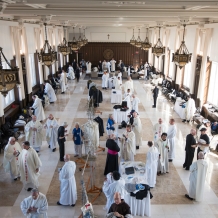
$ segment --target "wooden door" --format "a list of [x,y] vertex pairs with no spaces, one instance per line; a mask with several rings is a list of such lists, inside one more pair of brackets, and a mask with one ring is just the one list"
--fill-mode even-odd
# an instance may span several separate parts
[[135,52],[133,59],[133,67],[136,68],[136,66],[140,67],[139,58],[139,52]]

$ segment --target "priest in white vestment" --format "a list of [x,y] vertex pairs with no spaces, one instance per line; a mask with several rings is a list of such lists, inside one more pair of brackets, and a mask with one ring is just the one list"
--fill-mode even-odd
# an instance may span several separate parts
[[29,141],[31,146],[38,152],[39,152],[42,144],[42,132],[43,126],[39,120],[37,120],[37,118],[34,114],[32,117],[32,120],[26,124],[25,129],[25,133],[26,141]]
[[59,79],[60,77],[59,81],[61,89],[61,94],[64,94],[66,90],[65,79],[65,75],[63,71],[60,75],[59,73]]
[[72,66],[72,64],[69,64],[68,70],[67,77],[68,78],[71,80],[74,80],[75,79],[75,75],[74,70]]
[[166,125],[163,123],[162,118],[159,118],[158,123],[155,124],[153,128],[154,134],[154,144],[155,146],[157,142],[161,136],[164,131],[166,134],[167,130]]
[[107,72],[104,72],[102,76],[102,89],[107,89],[108,85],[108,77]]
[[91,73],[91,69],[92,63],[88,61],[86,64],[86,70],[87,68],[86,73]]
[[188,101],[186,102],[185,113],[186,119],[185,119],[181,122],[189,122],[193,117],[196,110],[195,103],[195,101],[190,97],[192,96],[187,96]]
[[160,173],[168,173],[169,171],[169,163],[168,159],[169,149],[170,151],[169,143],[167,138],[167,134],[166,133],[162,133],[161,137],[157,142],[157,148],[159,152],[158,168],[157,173],[158,171],[158,175],[160,175]]
[[140,103],[140,99],[133,94],[132,95],[132,110],[134,110],[138,113],[139,113],[138,104]]
[[108,70],[108,68],[106,60],[105,59],[102,63],[102,69],[104,72]]
[[31,190],[31,196],[30,196],[26,198],[22,201],[20,206],[21,208],[21,210],[24,216],[28,218],[48,218],[47,214],[48,206],[47,200],[45,195],[39,192],[37,188],[35,188]]
[[191,200],[202,201],[204,196],[204,189],[207,171],[208,165],[206,161],[204,159],[204,154],[203,152],[199,152],[198,155],[198,160],[191,165],[190,167],[190,171],[191,171],[189,179],[190,183],[189,188],[189,195],[186,194],[185,196],[189,199]]
[[124,92],[126,93],[129,88],[130,90],[130,92],[133,93],[134,92],[133,83],[133,82],[130,76],[128,76],[128,80],[125,82],[123,88],[124,86]]
[[121,196],[121,199],[124,199],[126,193],[125,186],[125,180],[122,178],[121,177],[120,173],[116,171],[115,171],[108,174],[107,175],[106,179],[104,182],[103,188],[102,189],[107,199],[107,202],[105,208],[108,211],[110,207],[114,202],[114,196],[115,192],[119,192]]
[[111,64],[108,60],[107,65],[107,72],[110,73],[110,70]]
[[159,152],[157,148],[153,145],[152,141],[148,141],[149,150],[148,151],[146,155],[145,176],[146,174],[147,183],[150,187],[154,188],[156,183],[157,169],[159,157]]
[[32,98],[34,102],[32,106],[31,105],[30,109],[34,109],[34,115],[38,117],[36,118],[40,121],[42,121],[46,118],[45,116],[44,109],[42,104],[42,100],[38,98],[38,96],[37,95],[33,95]]
[[22,143],[23,148],[24,148],[19,156],[18,162],[19,166],[20,177],[20,181],[22,181],[25,189],[28,191],[30,191],[34,188],[38,187],[39,185],[38,181],[39,173],[39,169],[42,165],[41,160],[40,160],[38,155],[35,150],[31,147],[29,142],[27,141],[26,141]]
[[60,174],[59,172],[60,188],[60,200],[56,203],[59,205],[69,205],[73,207],[75,206],[77,199],[77,189],[75,177],[76,165],[74,161],[70,161],[70,155],[68,154],[67,153],[64,157],[65,164],[64,165],[61,169]]
[[44,91],[47,95],[49,99],[50,104],[51,103],[54,103],[57,99],[55,92],[52,86],[46,81],[44,83],[45,87]]
[[121,90],[121,86],[122,84],[120,78],[121,77],[116,77],[114,81],[115,85],[115,90]]
[[126,131],[123,135],[123,136],[120,149],[121,151],[121,161],[134,161],[134,156],[136,153],[135,137],[135,133],[131,130],[131,125],[127,125],[126,130]]
[[140,118],[138,115],[139,114],[135,111],[133,114],[134,119],[132,127],[133,127],[133,131],[135,135],[136,145],[136,149],[139,149],[140,146],[142,146],[142,126]]
[[115,66],[116,62],[113,57],[111,61],[110,60],[111,68],[111,72],[115,72]]
[[58,136],[57,137],[58,128],[59,126],[57,121],[51,113],[48,117],[48,118],[44,126],[44,127],[46,130],[46,139],[49,146],[48,147],[54,152],[56,149],[57,140]]
[[22,151],[22,149],[20,145],[16,140],[14,137],[10,137],[8,143],[5,148],[4,151],[3,167],[4,167],[6,173],[10,172],[11,178],[15,180],[16,181],[19,176],[18,163],[18,158],[20,154]]
[[171,118],[169,124],[170,124],[167,132],[167,138],[169,141],[169,145],[170,149],[169,154],[169,162],[172,162],[175,157],[175,139],[177,131],[176,125],[175,124],[175,120]]

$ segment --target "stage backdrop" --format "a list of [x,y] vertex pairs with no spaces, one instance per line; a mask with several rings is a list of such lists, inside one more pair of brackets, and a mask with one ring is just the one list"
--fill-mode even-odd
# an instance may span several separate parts
[[[131,45],[128,43],[120,43],[106,42],[108,43],[102,42],[89,42],[89,43],[80,49],[78,53],[79,60],[80,62],[82,58],[86,61],[90,61],[95,67],[98,63],[100,59],[102,62],[105,58],[105,60],[109,60],[113,57],[117,62],[118,65],[120,59],[123,61],[125,65],[132,65],[135,67],[136,65],[140,65],[141,61],[144,64],[148,59],[148,52]],[[76,54],[74,53],[70,55],[69,61],[72,62],[75,57],[76,59]]]

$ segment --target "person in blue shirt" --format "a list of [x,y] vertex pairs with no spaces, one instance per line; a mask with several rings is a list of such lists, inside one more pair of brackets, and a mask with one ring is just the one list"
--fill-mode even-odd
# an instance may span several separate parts
[[75,149],[75,153],[74,157],[82,157],[82,146],[83,142],[82,141],[83,135],[84,135],[82,130],[80,129],[79,124],[80,123],[76,123],[75,126],[75,127],[72,132],[74,144]]
[[107,133],[108,135],[112,134],[115,129],[115,127],[113,126],[115,123],[114,118],[113,120],[113,115],[111,114],[109,114],[109,117],[107,123],[107,128],[106,126]]
[[212,131],[216,132],[218,128],[218,122],[214,122],[213,124],[212,122],[211,129]]

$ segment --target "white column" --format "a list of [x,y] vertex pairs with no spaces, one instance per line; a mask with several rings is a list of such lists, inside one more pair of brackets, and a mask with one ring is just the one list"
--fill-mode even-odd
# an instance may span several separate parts
[[3,105],[5,104],[3,104],[4,100],[4,96],[0,93],[0,117],[3,117],[4,113],[4,109]]
[[165,49],[165,57],[164,70],[166,76],[167,74],[167,70],[169,69],[168,62],[169,61],[168,58],[168,50],[169,42],[170,30],[167,29],[166,31],[165,44],[164,43]]

